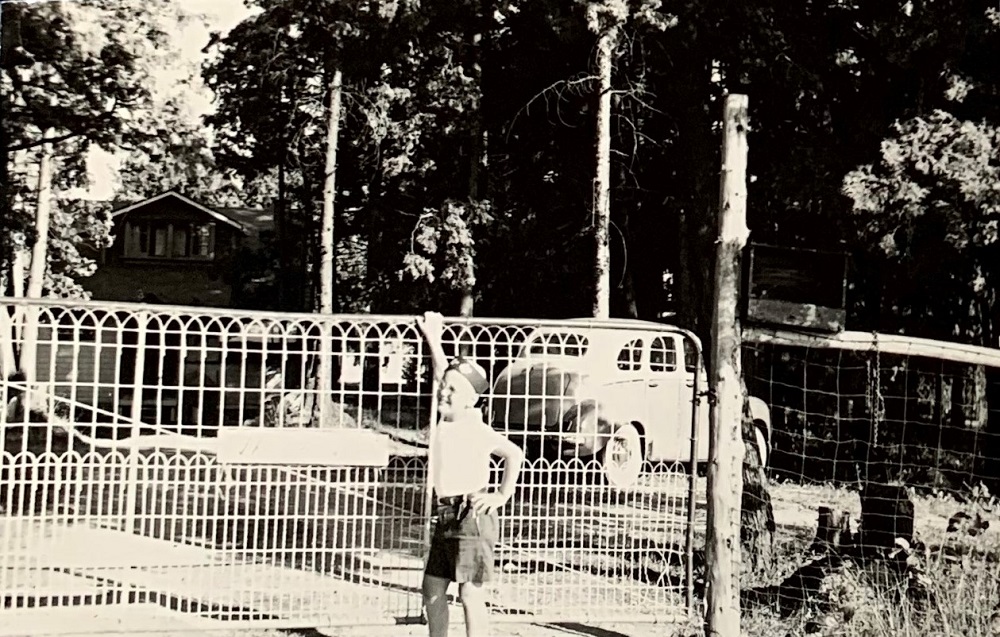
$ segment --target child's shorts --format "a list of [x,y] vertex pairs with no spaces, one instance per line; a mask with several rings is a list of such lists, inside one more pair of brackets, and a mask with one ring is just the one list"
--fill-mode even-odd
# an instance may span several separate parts
[[498,541],[499,522],[497,512],[476,514],[465,496],[439,499],[436,506],[437,521],[432,536],[430,550],[424,574],[460,583],[470,582],[476,584],[491,582],[494,577],[495,548]]

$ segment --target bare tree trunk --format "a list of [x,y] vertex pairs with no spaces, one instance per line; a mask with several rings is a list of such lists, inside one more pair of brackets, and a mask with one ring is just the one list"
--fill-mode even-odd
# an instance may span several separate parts
[[321,238],[320,289],[320,312],[326,314],[333,313],[335,262],[334,212],[336,185],[337,150],[341,113],[342,85],[342,71],[336,67],[329,87],[330,97],[326,155],[325,160]]
[[[26,298],[41,298],[46,274],[48,241],[52,196],[52,144],[42,144],[41,149],[38,183],[35,224],[37,236],[31,251],[30,271],[26,289]],[[24,314],[24,324],[20,362],[21,371],[24,375],[26,384],[30,384],[35,380],[36,368],[38,325],[38,308],[27,308]],[[42,137],[49,137],[53,131],[47,129]]]
[[[742,423],[742,431],[744,450],[742,498],[740,516],[740,542],[743,555],[753,573],[767,572],[773,564],[774,556],[773,536],[776,528],[771,497],[768,488],[767,474],[756,443],[756,432],[749,406],[749,401],[745,400]],[[742,392],[745,399],[749,395],[745,382],[742,382]]]
[[12,295],[15,297],[24,297],[26,292],[26,273],[30,264],[31,254],[29,250],[25,249],[15,249],[13,259],[11,276],[12,288]]
[[[17,360],[14,350],[14,343],[19,342],[23,335],[24,321],[24,307],[14,306],[11,310],[10,317],[6,331],[0,332],[1,348],[0,359],[3,363],[5,377],[15,372],[17,368]],[[15,298],[23,298],[26,293],[26,277],[30,265],[31,253],[30,249],[24,246],[11,246],[9,281],[9,294]],[[14,164],[25,164],[30,161],[29,152],[25,150],[18,150],[14,156]]]
[[[1,310],[0,319],[0,377],[7,378],[17,370],[17,360],[15,353],[14,344],[19,341],[22,335],[24,309],[14,305],[9,311],[5,309]],[[15,298],[23,298],[25,294],[25,275],[30,259],[28,250],[16,247],[12,249],[10,268],[10,295]]]
[[334,69],[329,89],[330,97],[326,152],[324,174],[323,203],[320,254],[320,313],[324,315],[319,351],[318,388],[319,426],[327,426],[332,415],[331,403],[333,390],[332,327],[329,316],[334,310],[335,245],[334,226],[336,183],[337,151],[341,113],[342,87],[342,71],[339,67]]
[[288,310],[288,291],[287,287],[289,264],[287,248],[290,243],[288,239],[288,227],[286,209],[285,166],[285,157],[283,152],[278,164],[277,185],[277,196],[274,205],[275,227],[275,247],[277,251],[278,270],[276,279],[278,300],[277,301],[277,310]]
[[[472,49],[471,67],[478,89],[476,104],[473,110],[473,122],[470,139],[468,195],[470,204],[475,205],[479,203],[480,195],[481,168],[486,167],[487,157],[486,131],[483,113],[483,66],[482,62],[483,32],[482,25],[491,13],[488,9],[489,2],[480,3],[481,12],[478,18],[476,31],[471,35]],[[475,308],[475,290],[473,285],[466,284],[461,291],[459,317],[473,317]],[[474,357],[474,346],[470,343],[459,343],[458,354],[464,357]],[[474,273],[476,265],[473,259],[472,267]]]
[[[477,32],[472,34],[472,73],[478,87],[477,103],[473,110],[473,122],[470,140],[468,193],[470,202],[474,204],[478,202],[480,194],[481,167],[486,164],[486,147],[484,119],[482,112],[483,99],[482,56],[481,50],[483,38],[482,29],[477,27]],[[460,317],[473,317],[475,301],[474,296],[475,291],[472,286],[465,286],[462,290],[459,312]],[[476,22],[481,23],[487,18],[482,14]]]
[[614,26],[605,30],[599,37],[597,48],[597,66],[599,81],[599,93],[597,122],[596,174],[594,184],[595,205],[594,218],[596,256],[594,273],[595,279],[593,306],[593,317],[598,318],[608,318],[610,311],[610,254],[609,239],[610,217],[610,161],[611,139],[611,101],[613,57],[619,34],[620,27]]
[[[718,169],[716,157],[717,137],[713,129],[717,116],[704,108],[705,98],[702,92],[693,88],[680,89],[667,99],[677,106],[679,143],[688,150],[682,164],[678,166],[683,190],[678,198],[678,218],[680,239],[678,253],[678,268],[675,274],[674,297],[678,323],[698,335],[703,344],[706,366],[711,368],[711,337],[712,295],[711,290],[714,266],[713,255],[716,223],[715,216],[718,194],[716,177]],[[679,87],[700,87],[710,82],[712,70],[711,60],[699,56],[683,68],[676,69],[680,74],[675,83]]]
[[639,318],[639,313],[636,289],[636,283],[634,275],[635,268],[629,266],[629,253],[628,246],[632,245],[632,235],[630,223],[631,214],[627,213],[621,216],[620,228],[622,232],[622,241],[624,245],[623,268],[621,285],[619,286],[626,316],[633,318]]
[[[0,295],[23,296],[23,262],[18,261],[19,250],[9,240],[2,244],[0,255],[0,267],[6,267],[8,271],[0,273]],[[6,379],[16,372],[16,359],[14,349],[14,343],[17,337],[14,327],[13,317],[10,312],[17,308],[0,308],[0,379]],[[0,135],[0,151],[5,159],[0,166],[0,232],[8,232],[8,238],[14,232],[13,216],[10,206],[11,199],[9,195],[9,163],[7,159],[7,140],[5,135]],[[0,396],[0,423],[4,416],[7,398],[5,388]],[[1,54],[5,57],[9,54],[9,48],[5,45]],[[20,276],[21,288],[16,287]],[[17,33],[11,30],[11,34]]]

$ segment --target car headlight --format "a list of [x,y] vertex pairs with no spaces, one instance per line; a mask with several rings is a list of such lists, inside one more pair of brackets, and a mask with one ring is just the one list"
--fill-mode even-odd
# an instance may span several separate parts
[[592,437],[599,430],[598,421],[598,412],[596,408],[590,405],[575,405],[568,410],[564,419],[564,436],[566,440],[576,443],[578,442],[582,443]]

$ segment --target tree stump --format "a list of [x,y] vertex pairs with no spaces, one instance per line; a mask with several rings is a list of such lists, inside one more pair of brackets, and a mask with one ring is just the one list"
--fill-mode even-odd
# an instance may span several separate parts
[[912,543],[914,535],[914,505],[905,487],[898,485],[870,482],[864,485],[861,497],[861,545],[865,552],[894,548],[897,537]]
[[847,546],[854,545],[856,540],[850,526],[851,519],[849,511],[835,513],[830,507],[822,506],[818,509],[817,531],[809,552],[825,552],[831,550],[835,551]]
[[[745,448],[743,468],[743,490],[742,494],[740,535],[742,551],[752,573],[767,571],[772,566],[774,559],[774,533],[776,528],[771,497],[768,488],[767,474],[757,447],[755,429],[748,401],[744,401],[742,424],[742,436]],[[744,397],[748,395],[745,380],[741,382]]]

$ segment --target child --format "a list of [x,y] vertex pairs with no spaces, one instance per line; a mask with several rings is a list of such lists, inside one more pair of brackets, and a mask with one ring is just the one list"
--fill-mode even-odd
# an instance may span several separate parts
[[[449,614],[447,590],[451,582],[457,582],[464,611],[467,637],[482,637],[487,635],[489,618],[484,585],[493,579],[494,552],[498,537],[498,509],[504,506],[513,494],[523,461],[521,449],[485,423],[481,411],[476,406],[481,394],[489,388],[489,381],[483,368],[472,361],[460,358],[448,363],[441,346],[442,315],[429,312],[416,320],[431,350],[434,374],[438,384],[438,403],[439,421],[429,449],[429,472],[437,517],[423,579],[423,595],[428,621],[430,637],[446,637],[449,629]],[[489,490],[490,460],[493,454],[505,459],[503,479],[498,491]]]

